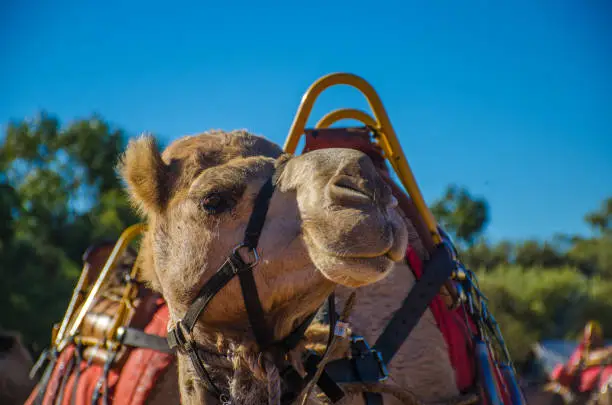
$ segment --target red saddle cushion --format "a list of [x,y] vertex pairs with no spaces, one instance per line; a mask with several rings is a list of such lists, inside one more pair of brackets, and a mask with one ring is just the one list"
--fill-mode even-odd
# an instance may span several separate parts
[[[109,402],[116,405],[143,405],[158,379],[172,362],[174,358],[173,354],[164,353],[145,348],[133,348],[130,352],[123,367],[119,369],[111,369],[108,374]],[[78,365],[81,369],[81,374],[78,380],[75,405],[90,405],[96,385],[103,374],[103,367],[95,364],[87,366],[87,361],[83,361]],[[50,378],[43,400],[43,405],[49,405],[54,404],[58,396],[64,373],[75,351],[75,345],[70,345],[64,349],[60,355]],[[168,307],[160,297],[157,301],[158,307],[151,320],[144,329],[146,333],[167,337]],[[71,405],[76,369],[73,368],[63,390],[62,405]],[[32,405],[37,395],[37,389],[35,389],[24,405]]]

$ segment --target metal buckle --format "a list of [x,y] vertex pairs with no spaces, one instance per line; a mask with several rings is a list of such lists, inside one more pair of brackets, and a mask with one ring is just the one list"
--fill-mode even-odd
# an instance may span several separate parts
[[378,382],[382,382],[386,380],[389,376],[388,370],[383,360],[381,353],[372,348],[368,343],[363,336],[353,335],[351,338],[351,343],[355,343],[359,342],[365,346],[367,353],[374,356],[378,364],[379,368],[379,375]]
[[191,349],[193,346],[192,341],[188,340],[185,334],[184,328],[181,321],[178,321],[173,329],[169,330],[167,339],[170,349],[173,349],[175,346],[180,351],[184,353],[187,350]]
[[[241,243],[234,248],[232,252],[234,255],[238,255],[241,259],[247,266],[252,267],[256,266],[259,262],[260,261],[260,257],[258,253],[256,248],[251,248],[247,246],[243,243]],[[240,250],[245,248],[248,249],[251,254],[252,261],[245,260],[243,255],[240,254]]]

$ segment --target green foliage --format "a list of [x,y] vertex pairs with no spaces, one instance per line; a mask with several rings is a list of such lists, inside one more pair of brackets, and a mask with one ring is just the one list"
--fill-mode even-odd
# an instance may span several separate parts
[[38,347],[46,346],[49,340],[52,324],[61,320],[81,268],[81,255],[91,243],[100,238],[116,238],[123,229],[136,221],[123,193],[114,167],[127,139],[123,132],[111,128],[109,124],[97,117],[77,121],[62,129],[57,118],[43,112],[32,120],[10,123],[0,146],[0,274],[3,281],[0,285],[0,305],[3,309],[2,328],[21,330],[26,341],[36,343]]
[[544,338],[574,339],[581,331],[588,319],[595,319],[600,321],[602,325],[612,325],[612,283],[605,283],[600,279],[590,279],[573,267],[563,267],[551,269],[539,267],[524,268],[519,266],[499,266],[492,271],[478,272],[481,287],[490,300],[490,306],[500,325],[505,338],[514,359],[519,361],[523,360],[532,343]]
[[487,202],[483,199],[479,198],[474,198],[467,189],[453,185],[450,185],[447,189],[443,198],[435,202],[431,207],[432,213],[448,232],[452,234],[456,241],[471,246],[479,235],[483,232],[485,227],[489,220],[489,211]]
[[610,235],[612,232],[612,197],[605,200],[601,205],[600,210],[587,214],[585,217],[586,222],[596,231],[602,234],[606,235]]
[[576,339],[589,319],[599,320],[602,325],[612,325],[612,198],[605,199],[597,210],[585,215],[585,220],[594,231],[590,237],[557,235],[548,241],[525,240],[521,241],[504,241],[493,244],[481,236],[488,221],[488,206],[485,200],[473,198],[466,189],[451,185],[443,197],[432,205],[432,212],[449,233],[456,239],[462,260],[468,267],[476,270],[484,293],[489,297],[491,310],[498,321],[514,360],[520,363],[524,360],[533,343],[541,339],[557,338],[562,339]]

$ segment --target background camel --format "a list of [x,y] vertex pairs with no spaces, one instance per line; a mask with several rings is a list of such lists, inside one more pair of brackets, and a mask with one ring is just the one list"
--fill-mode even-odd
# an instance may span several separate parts
[[[282,161],[285,165],[270,205],[259,248],[262,259],[254,272],[259,293],[269,325],[274,325],[274,334],[277,339],[287,336],[295,327],[320,306],[336,284],[357,287],[378,281],[388,275],[394,263],[403,259],[407,243],[406,225],[397,208],[397,202],[367,156],[351,149],[326,149],[295,157],[285,156],[277,145],[242,131],[228,133],[217,131],[178,139],[160,154],[153,138],[147,135],[129,143],[120,168],[132,200],[148,220],[149,227],[142,244],[143,258],[150,261],[143,264],[144,277],[165,296],[170,312],[170,327],[182,317],[201,287],[219,267],[234,247],[242,241],[245,227],[251,213],[253,198],[273,171],[275,164]],[[266,402],[270,363],[260,358],[252,339],[238,282],[233,279],[213,300],[205,313],[200,316],[194,335],[195,341],[210,353],[208,361],[213,379],[236,404],[252,404]],[[179,353],[178,357],[182,403],[202,403],[211,399],[197,379],[189,359]]]
[[22,343],[20,336],[16,333],[0,330],[0,403],[8,405],[22,405],[36,383],[29,378],[29,372],[33,364],[33,360],[30,354],[26,348]]

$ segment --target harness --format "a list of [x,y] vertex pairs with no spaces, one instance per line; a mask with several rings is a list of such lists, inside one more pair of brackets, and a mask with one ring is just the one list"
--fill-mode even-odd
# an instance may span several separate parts
[[[511,360],[497,323],[487,307],[486,298],[479,288],[477,279],[473,272],[465,268],[458,257],[458,253],[449,236],[438,226],[442,244],[426,246],[430,258],[423,263],[413,263],[407,256],[414,273],[414,266],[423,264],[421,274],[415,274],[416,282],[371,348],[361,336],[352,338],[352,358],[332,361],[324,368],[335,382],[346,383],[377,384],[388,378],[387,367],[432,302],[439,297],[441,311],[461,310],[460,321],[465,323],[465,339],[460,339],[471,347],[468,354],[475,363],[475,374],[468,390],[475,391],[485,405],[525,404],[525,399],[517,382]],[[320,128],[304,130],[306,141],[302,154],[317,149],[338,147],[356,149],[366,154],[383,174],[387,172],[382,150],[370,140],[370,134],[380,137],[375,128],[367,126],[354,128]],[[428,232],[410,206],[400,202],[400,206],[412,221],[425,246]],[[380,393],[363,393],[367,405],[381,405],[383,401]]]
[[[303,379],[293,366],[282,360],[282,355],[294,349],[303,337],[306,330],[316,316],[316,311],[307,317],[295,330],[282,340],[274,342],[272,330],[267,324],[252,270],[260,260],[257,248],[259,240],[265,221],[271,198],[275,190],[275,186],[284,166],[281,162],[276,168],[273,175],[267,179],[256,197],[251,215],[247,224],[243,241],[234,248],[231,253],[213,276],[203,286],[183,317],[177,321],[175,327],[168,331],[167,339],[169,347],[188,355],[198,376],[205,386],[220,399],[227,394],[216,384],[205,366],[198,347],[191,335],[198,319],[215,295],[225,287],[234,277],[238,276],[249,322],[254,334],[259,350],[272,354],[279,369],[281,377],[287,388],[281,398],[281,404],[288,404],[294,401],[315,372],[320,359],[312,352],[305,360],[305,368],[309,374]],[[344,393],[328,375],[324,372],[316,383],[334,402],[343,397]],[[247,259],[243,258],[242,251],[248,255]],[[327,302],[334,300],[332,295]]]
[[[237,245],[217,271],[201,289],[185,314],[168,333],[167,341],[171,349],[175,348],[188,355],[200,379],[209,390],[220,398],[225,394],[215,383],[206,368],[198,347],[191,336],[197,320],[215,295],[237,275],[239,280],[249,322],[260,350],[272,354],[285,386],[281,401],[282,405],[292,403],[310,381],[316,383],[333,404],[345,396],[338,383],[379,384],[388,378],[388,366],[402,345],[408,337],[434,298],[453,280],[452,288],[458,297],[452,303],[463,306],[467,323],[469,318],[477,327],[476,334],[466,339],[473,347],[473,357],[477,364],[479,397],[485,405],[524,404],[524,400],[515,378],[512,366],[496,322],[488,310],[474,274],[463,267],[457,256],[457,251],[447,235],[441,230],[442,242],[431,249],[422,273],[372,347],[362,336],[355,335],[351,337],[351,356],[327,362],[323,361],[327,352],[322,356],[310,351],[304,359],[304,366],[308,374],[303,379],[292,366],[283,360],[281,355],[295,348],[317,313],[310,314],[290,335],[274,343],[271,330],[267,324],[253,275],[253,269],[259,262],[257,247],[276,182],[283,169],[283,165],[278,165],[259,191],[241,243]],[[328,298],[330,341],[332,337],[332,328],[339,326],[333,304],[333,295]],[[383,405],[382,394],[375,392],[364,392],[363,396],[367,405]],[[497,342],[504,352],[505,359],[495,357],[492,344]],[[376,158],[376,153],[367,153],[372,157]],[[336,331],[334,335],[343,335]]]
[[[352,359],[345,358],[333,361],[327,365],[326,370],[335,382],[348,383],[363,383],[367,384],[384,382],[388,376],[387,367],[403,343],[408,337],[426,310],[430,302],[439,292],[441,287],[450,276],[453,268],[452,256],[445,246],[441,245],[435,249],[431,258],[427,263],[423,277],[417,281],[405,298],[401,306],[394,314],[372,348],[362,336],[352,337]],[[364,394],[364,399],[367,405],[380,405],[384,403],[380,393],[368,392]]]

